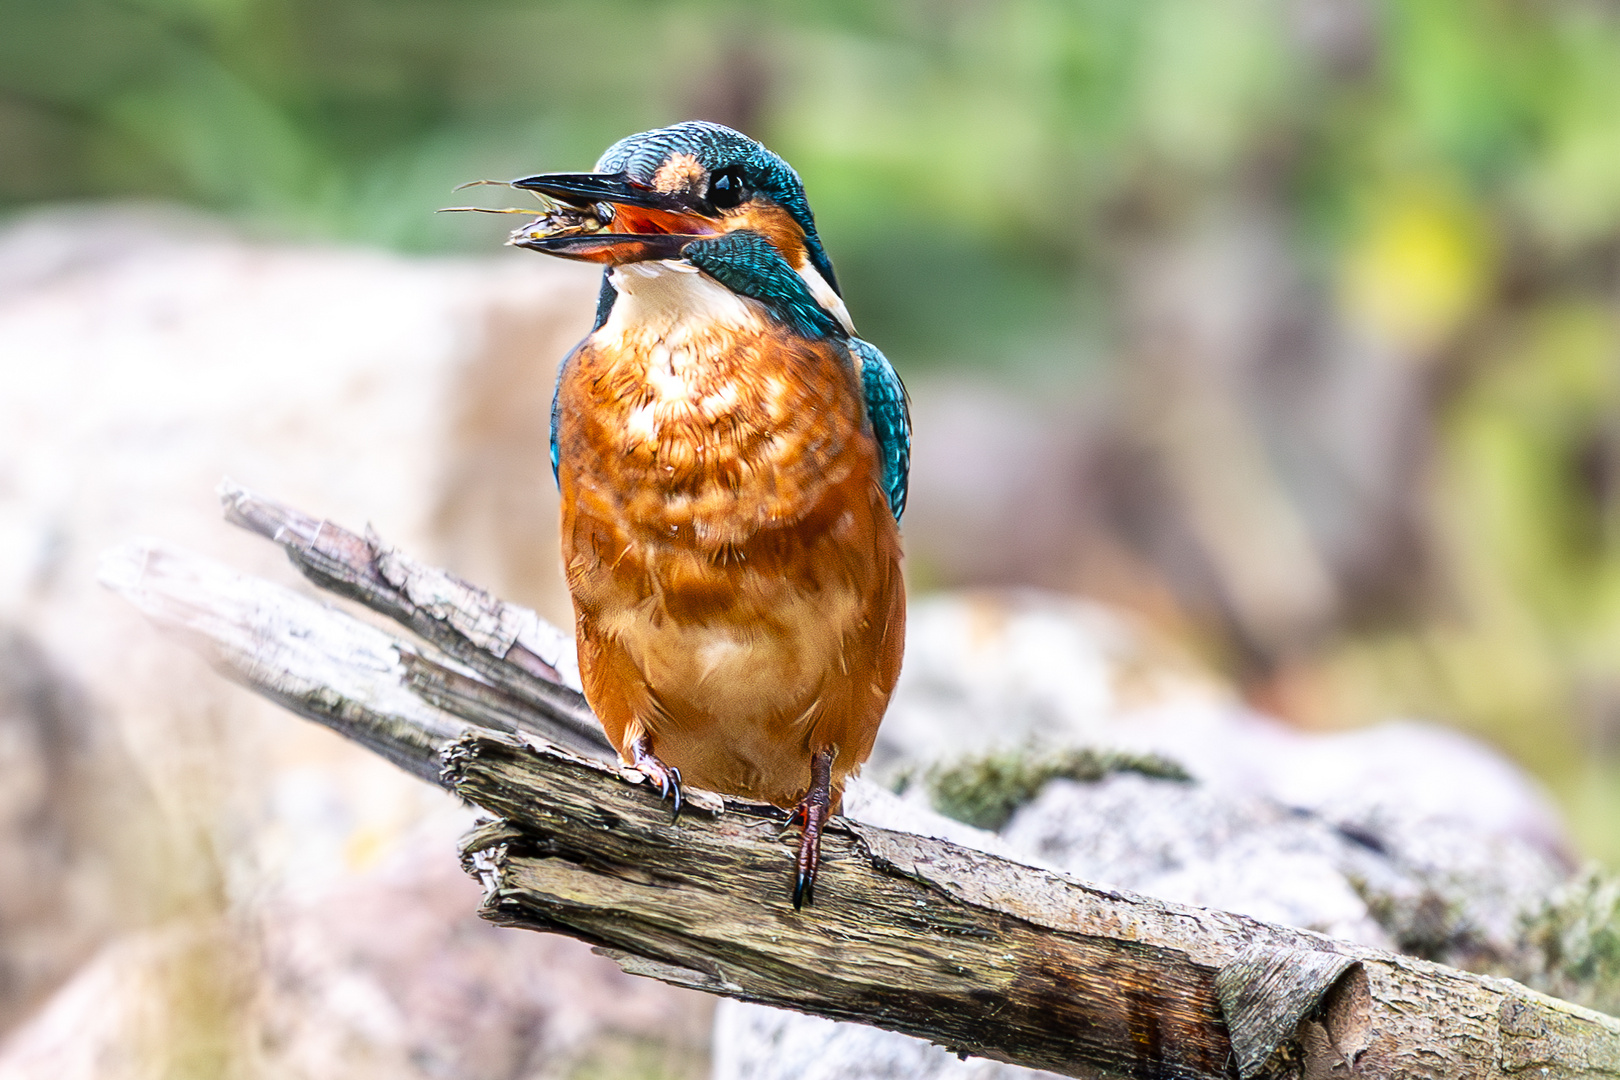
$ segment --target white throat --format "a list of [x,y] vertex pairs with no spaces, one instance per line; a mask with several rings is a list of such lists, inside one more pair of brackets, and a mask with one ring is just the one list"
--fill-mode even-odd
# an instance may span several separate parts
[[[684,336],[693,327],[727,326],[742,330],[758,330],[764,326],[765,308],[759,301],[740,296],[684,260],[660,260],[623,264],[610,271],[609,281],[618,293],[606,322],[596,333],[597,338],[616,342],[629,330],[661,340]],[[845,303],[806,258],[796,269],[816,302],[839,322],[847,333],[856,333]]]
[[684,337],[694,329],[725,326],[754,331],[764,326],[764,308],[756,301],[738,295],[682,259],[628,263],[612,269],[608,279],[618,294],[605,324],[595,333],[599,339],[620,340],[628,331],[662,340]]

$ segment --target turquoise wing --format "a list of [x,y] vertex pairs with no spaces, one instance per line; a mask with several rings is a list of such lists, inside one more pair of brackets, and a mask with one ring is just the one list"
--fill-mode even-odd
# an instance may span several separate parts
[[876,347],[858,338],[849,338],[849,347],[859,366],[866,407],[880,452],[884,486],[893,515],[898,522],[903,512],[907,498],[910,458],[911,428],[908,397],[904,386],[892,365]]

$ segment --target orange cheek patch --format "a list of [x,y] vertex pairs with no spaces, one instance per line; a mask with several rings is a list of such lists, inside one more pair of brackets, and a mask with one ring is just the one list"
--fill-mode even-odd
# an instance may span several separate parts
[[725,216],[725,231],[747,230],[761,234],[780,252],[791,267],[797,269],[804,260],[806,253],[803,230],[786,210],[778,206],[756,202],[750,202]]

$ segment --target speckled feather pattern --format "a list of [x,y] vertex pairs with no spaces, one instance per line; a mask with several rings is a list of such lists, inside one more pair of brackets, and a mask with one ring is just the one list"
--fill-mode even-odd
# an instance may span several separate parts
[[899,671],[905,617],[899,541],[884,451],[867,416],[866,361],[840,339],[799,334],[762,302],[737,295],[693,268],[620,269],[612,314],[564,365],[555,410],[566,571],[576,610],[581,667],[588,697],[620,750],[645,731],[658,754],[694,784],[790,806],[806,791],[812,749],[835,746],[834,789],[866,758]]

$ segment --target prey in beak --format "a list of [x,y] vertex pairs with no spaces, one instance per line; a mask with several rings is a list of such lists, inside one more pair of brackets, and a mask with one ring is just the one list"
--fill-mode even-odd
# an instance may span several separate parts
[[679,258],[688,243],[725,232],[722,222],[686,192],[663,192],[633,180],[623,173],[552,173],[512,180],[511,187],[534,191],[557,206],[512,233],[509,244],[567,258],[613,265],[642,261]]

